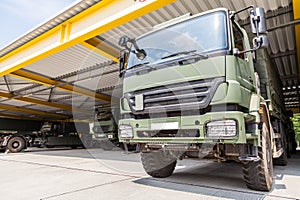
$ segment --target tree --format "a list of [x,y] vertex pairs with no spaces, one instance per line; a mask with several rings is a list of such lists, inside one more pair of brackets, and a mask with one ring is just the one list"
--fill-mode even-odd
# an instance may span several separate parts
[[299,147],[300,137],[300,114],[294,114],[292,118],[291,119],[293,123],[294,127],[295,134],[296,140],[296,141]]

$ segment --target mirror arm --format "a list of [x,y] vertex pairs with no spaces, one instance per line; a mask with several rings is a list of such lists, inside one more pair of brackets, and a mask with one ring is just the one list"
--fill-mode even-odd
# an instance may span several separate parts
[[124,49],[120,51],[119,66],[119,77],[122,78],[124,74],[125,64],[126,60],[125,62],[126,58],[125,60],[126,52],[125,52],[126,50]]
[[250,6],[244,8],[237,11],[231,11],[230,13],[230,17],[231,19],[235,17],[235,15],[239,13],[249,9],[252,8],[252,9],[256,7],[254,5],[250,5]]
[[136,43],[134,39],[133,38],[130,42],[132,43],[136,51],[139,51],[140,50]]
[[[255,26],[256,27],[258,27],[258,20],[254,20]],[[259,33],[259,32],[257,28],[256,35],[258,38],[260,34]],[[254,10],[254,12],[255,12],[255,11]]]
[[260,48],[261,47],[261,43],[260,42],[258,46],[251,49],[249,49],[247,50],[234,52],[234,56],[235,54],[236,56],[242,54],[250,52],[254,52]]

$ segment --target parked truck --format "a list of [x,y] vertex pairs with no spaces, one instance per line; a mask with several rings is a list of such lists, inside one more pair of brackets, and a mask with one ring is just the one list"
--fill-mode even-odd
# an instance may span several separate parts
[[68,146],[74,148],[82,146],[82,143],[77,130],[73,122],[55,122],[33,121],[27,120],[5,119],[0,119],[0,148],[5,150],[9,150],[10,152],[15,153],[20,152],[28,147],[45,147],[50,148],[58,146]]
[[[119,121],[119,140],[124,143],[139,144],[141,151],[141,158],[144,169],[151,176],[161,178],[170,176],[174,171],[177,159],[191,158],[214,158],[221,162],[231,160],[241,162],[244,179],[247,186],[251,189],[265,191],[270,191],[273,184],[273,162],[280,165],[287,165],[287,129],[286,124],[288,120],[283,100],[282,87],[276,68],[270,60],[265,48],[268,46],[267,33],[263,8],[250,6],[238,11],[230,11],[225,8],[216,9],[192,16],[188,14],[157,26],[150,32],[136,39],[125,36],[120,38],[119,45],[124,47],[120,54],[120,75],[123,79],[123,96],[120,103],[121,117]],[[236,17],[239,13],[249,11],[249,15],[252,33],[248,32],[238,24]],[[252,46],[249,39],[253,41]]]
[[99,106],[95,107],[95,121],[92,123],[90,123],[90,131],[91,135],[90,135],[92,144],[90,146],[94,147],[98,147],[103,149],[106,150],[111,150],[115,147],[119,146],[118,133],[118,126],[114,117],[118,116],[119,110],[114,107],[110,106]]
[[[80,137],[79,138],[80,132],[73,122],[44,122],[37,134],[39,136],[34,141],[38,140],[40,144],[40,146],[43,146],[49,148],[65,146],[73,148],[81,147],[84,145],[83,144]],[[88,127],[88,124],[85,125]]]
[[37,131],[40,130],[41,126],[43,122],[41,121],[20,120],[12,119],[7,119],[1,118],[0,121],[0,148],[5,150],[6,149],[7,149],[14,153],[19,152],[25,149],[29,146],[33,146],[37,144],[38,145],[35,141],[35,138],[37,138]]
[[134,145],[124,144],[119,142],[118,133],[118,126],[117,121],[118,123],[120,113],[119,106],[110,105],[108,106],[95,106],[95,121],[89,124],[90,128],[90,133],[82,137],[86,138],[83,142],[86,148],[101,148],[108,151],[113,149],[115,147],[120,148],[126,151],[136,151],[136,145]]

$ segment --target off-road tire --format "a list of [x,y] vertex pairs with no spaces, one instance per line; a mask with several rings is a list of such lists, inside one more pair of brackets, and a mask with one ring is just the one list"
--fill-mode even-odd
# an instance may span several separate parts
[[283,149],[284,151],[280,157],[276,158],[273,159],[273,164],[279,166],[285,166],[287,165],[288,151],[288,144],[287,146],[286,141],[284,137],[283,140]]
[[286,166],[287,164],[287,159],[288,157],[285,149],[284,151],[280,157],[278,158],[273,159],[273,164],[279,166]]
[[262,191],[270,191],[272,187],[273,181],[273,163],[271,147],[271,142],[269,132],[266,123],[263,123],[263,125],[261,133],[261,147],[258,147],[258,154],[260,158],[260,160],[258,161],[244,162],[242,167],[243,171],[244,177],[245,182],[248,188],[255,190]]
[[104,141],[106,142],[100,142],[100,148],[104,150],[105,151],[111,151],[115,146],[112,142],[108,141]]
[[177,161],[177,159],[175,158],[167,152],[163,152],[161,149],[157,151],[143,153],[142,151],[141,156],[141,158],[143,166],[147,174],[148,174],[153,177],[158,178],[164,178],[170,176],[173,172],[175,168]]
[[10,152],[15,153],[21,152],[25,147],[26,145],[26,143],[24,139],[20,137],[15,137],[11,138],[8,142],[7,147],[8,148]]

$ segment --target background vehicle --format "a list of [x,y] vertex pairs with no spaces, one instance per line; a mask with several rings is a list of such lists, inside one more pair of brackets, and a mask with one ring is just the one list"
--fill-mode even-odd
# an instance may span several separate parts
[[82,146],[82,143],[77,132],[74,122],[52,122],[32,121],[26,120],[4,119],[0,119],[1,128],[0,133],[0,147],[5,150],[7,149],[11,152],[15,153],[19,152],[28,147],[46,147],[51,148],[57,146],[69,146],[73,148]]
[[[113,113],[118,112],[118,110],[114,108],[110,107],[106,107],[100,106],[95,108],[95,122],[91,123],[90,125],[90,129],[92,141],[93,142],[92,146],[97,147],[99,147],[105,150],[112,150],[115,146],[119,146],[118,133],[118,127],[116,121],[115,121]],[[119,114],[117,113],[114,115],[116,116]]]
[[77,131],[75,124],[72,122],[45,122],[42,126],[39,135],[42,142],[42,145],[48,148],[51,148],[57,146],[68,146],[74,148],[80,147],[83,146],[82,142]]
[[[121,51],[120,62],[120,75],[123,79],[123,96],[121,100],[121,118],[119,122],[119,138],[121,142],[140,145],[142,163],[146,172],[151,176],[163,178],[171,175],[175,168],[177,159],[190,158],[214,158],[219,161],[234,160],[242,163],[245,184],[251,189],[267,191],[271,190],[273,182],[273,158],[275,164],[286,165],[287,161],[287,124],[289,119],[285,110],[279,77],[264,48],[268,46],[264,13],[263,9],[250,6],[239,11],[230,11],[224,8],[216,9],[193,16],[187,15],[172,20],[157,26],[153,31],[142,36],[135,40],[124,35],[118,43],[126,49]],[[250,9],[250,17],[252,33],[248,34],[234,19],[237,14]],[[252,48],[248,38],[253,38]]]
[[119,118],[119,110],[120,109],[115,106],[99,106],[95,108],[95,122],[89,124],[90,126],[90,134],[85,136],[85,137],[89,137],[85,142],[84,140],[84,144],[91,148],[95,147],[97,148],[101,148],[104,150],[111,150],[115,147],[118,147],[124,150],[128,150],[132,151],[137,149],[135,145],[129,145],[125,148],[123,144],[119,142],[118,135],[118,127],[117,122]]
[[1,149],[8,149],[13,153],[22,151],[22,150],[27,148],[29,146],[33,146],[34,144],[35,138],[37,138],[37,132],[40,128],[43,122],[41,121],[18,120],[12,119],[7,119],[1,118],[0,121],[0,145]]

